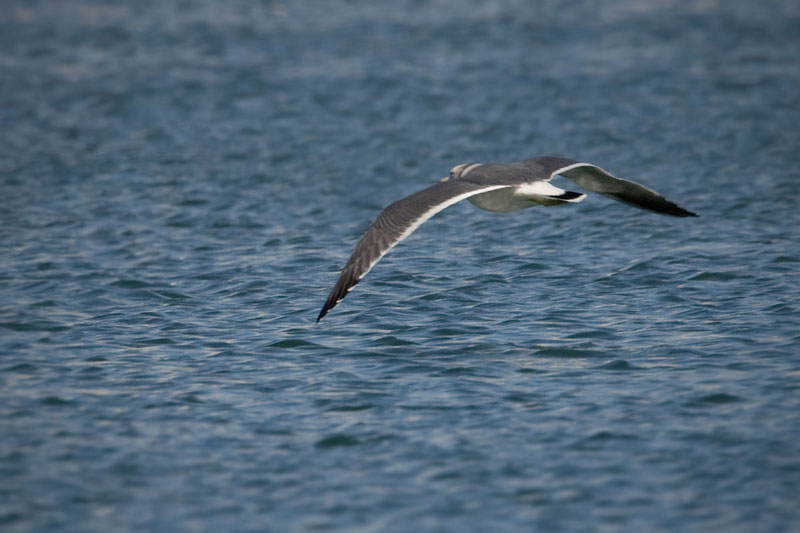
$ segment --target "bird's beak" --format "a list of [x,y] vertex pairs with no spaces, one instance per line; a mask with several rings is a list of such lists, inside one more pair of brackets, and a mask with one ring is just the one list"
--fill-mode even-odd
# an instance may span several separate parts
[[440,179],[441,182],[445,182],[449,180],[449,176],[447,176]]

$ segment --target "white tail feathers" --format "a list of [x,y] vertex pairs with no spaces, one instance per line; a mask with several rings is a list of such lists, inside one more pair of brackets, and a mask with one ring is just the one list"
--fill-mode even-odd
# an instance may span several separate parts
[[554,186],[548,182],[544,181],[536,181],[520,187],[515,191],[515,195],[524,197],[529,200],[546,206],[555,205],[567,202],[574,203],[582,201],[587,195],[570,191],[566,191]]

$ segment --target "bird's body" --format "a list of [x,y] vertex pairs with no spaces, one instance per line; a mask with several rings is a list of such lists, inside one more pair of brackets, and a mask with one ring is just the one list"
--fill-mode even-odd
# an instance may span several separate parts
[[581,202],[586,195],[562,190],[545,181],[536,181],[513,187],[506,187],[472,196],[468,200],[474,205],[484,210],[499,213],[506,213],[528,208],[538,205],[551,206],[571,202]]
[[358,243],[318,316],[317,322],[345,296],[388,251],[436,213],[465,198],[481,209],[499,213],[507,213],[539,205],[549,206],[582,201],[587,195],[559,189],[548,182],[558,174],[586,189],[645,210],[678,217],[696,216],[664,198],[654,191],[634,182],[618,178],[593,165],[559,157],[538,157],[511,164],[487,163],[468,163],[454,166],[449,177],[436,184],[392,204],[385,208]]

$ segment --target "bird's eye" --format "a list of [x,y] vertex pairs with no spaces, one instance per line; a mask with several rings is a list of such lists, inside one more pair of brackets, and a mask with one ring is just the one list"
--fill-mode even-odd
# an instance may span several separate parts
[[451,179],[454,178],[455,178],[455,172],[451,170],[449,174]]

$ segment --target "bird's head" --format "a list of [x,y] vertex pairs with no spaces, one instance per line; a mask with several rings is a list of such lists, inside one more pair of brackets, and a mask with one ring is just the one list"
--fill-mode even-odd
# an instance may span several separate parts
[[461,178],[466,175],[475,168],[481,166],[481,163],[464,163],[455,166],[450,170],[449,177],[444,178],[442,181],[446,181],[449,179],[456,179]]

